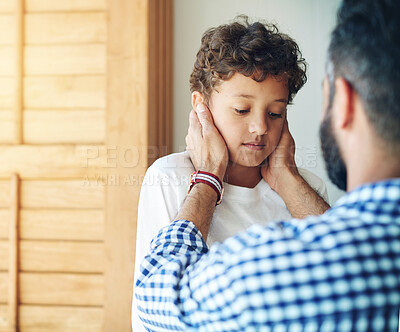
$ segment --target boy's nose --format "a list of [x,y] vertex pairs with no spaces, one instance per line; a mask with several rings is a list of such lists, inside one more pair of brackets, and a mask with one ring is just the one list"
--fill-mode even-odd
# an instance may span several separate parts
[[264,116],[262,117],[255,118],[250,122],[249,127],[249,129],[250,133],[254,133],[258,135],[259,136],[266,134],[266,133],[268,129],[267,122]]

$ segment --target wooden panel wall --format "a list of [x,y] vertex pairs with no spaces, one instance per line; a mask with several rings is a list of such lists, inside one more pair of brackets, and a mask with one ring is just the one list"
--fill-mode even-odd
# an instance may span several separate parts
[[[121,183],[106,187],[107,206],[106,219],[106,272],[105,331],[130,331],[131,322],[125,318],[130,317],[132,293],[136,231],[137,204],[139,199],[140,183],[147,167],[155,159],[167,153],[171,147],[172,133],[172,90],[172,0],[108,0],[109,16],[107,58],[108,82],[107,124],[106,138],[107,146],[116,146],[116,155],[123,156],[109,175],[119,179]],[[126,149],[139,150],[137,167],[129,167],[129,160],[133,156],[123,154]]]
[[149,10],[149,45],[151,52],[149,52],[149,83],[148,87],[149,95],[149,121],[148,134],[149,140],[148,144],[150,148],[149,159],[149,165],[160,156],[165,155],[169,153],[172,145],[173,129],[172,121],[173,117],[172,112],[172,97],[173,93],[172,88],[173,81],[172,72],[172,46],[173,42],[172,38],[173,34],[172,27],[173,9],[172,0],[148,0]]
[[141,179],[150,162],[169,151],[171,145],[172,87],[172,0],[0,0],[0,331],[130,331],[130,320],[137,208]]
[[[100,331],[103,325],[104,309],[104,185],[88,180],[84,182],[84,177],[100,170],[99,164],[88,167],[85,163],[87,149],[104,150],[105,136],[107,11],[105,1],[76,1],[2,0],[0,7],[0,27],[2,31],[0,39],[0,176],[0,259],[0,307],[0,328],[5,330],[36,331]],[[10,180],[13,173],[18,175]]]

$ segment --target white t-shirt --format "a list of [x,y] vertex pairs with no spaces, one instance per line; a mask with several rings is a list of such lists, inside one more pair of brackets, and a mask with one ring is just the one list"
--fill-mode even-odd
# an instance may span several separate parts
[[[169,155],[157,160],[147,170],[141,189],[138,211],[135,270],[135,283],[141,262],[149,250],[151,241],[158,233],[160,229],[174,220],[186,196],[191,174],[195,171],[187,152],[182,152]],[[222,202],[215,210],[207,239],[207,244],[210,248],[215,242],[221,242],[255,224],[265,225],[271,221],[292,219],[291,215],[281,197],[271,189],[267,182],[262,179],[254,188],[246,188],[223,183],[224,191]],[[326,186],[321,179],[306,169],[298,169],[300,174],[324,200],[328,201]],[[135,297],[133,294],[132,315],[132,322],[133,332],[140,332],[145,330],[137,314]]]

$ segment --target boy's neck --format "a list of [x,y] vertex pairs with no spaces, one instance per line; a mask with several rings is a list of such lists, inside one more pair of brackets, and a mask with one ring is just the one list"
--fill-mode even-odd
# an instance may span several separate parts
[[262,177],[261,178],[260,168],[256,166],[257,167],[248,167],[235,164],[235,166],[229,162],[227,169],[225,174],[224,181],[230,184],[238,186],[250,188],[254,188],[258,184]]

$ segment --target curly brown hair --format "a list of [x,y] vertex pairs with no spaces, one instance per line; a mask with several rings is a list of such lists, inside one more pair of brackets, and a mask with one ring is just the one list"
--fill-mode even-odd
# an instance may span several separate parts
[[288,86],[289,94],[288,98],[289,104],[295,95],[306,82],[306,64],[297,44],[294,40],[285,34],[279,32],[276,25],[257,22],[250,24],[247,16],[238,16],[234,23],[222,25],[208,30],[203,34],[200,48],[197,54],[193,70],[190,77],[190,92],[197,91],[201,92],[207,101],[215,87],[223,81],[229,80],[236,72],[252,78],[258,82],[264,81],[268,75],[279,76],[284,75],[288,80]]

